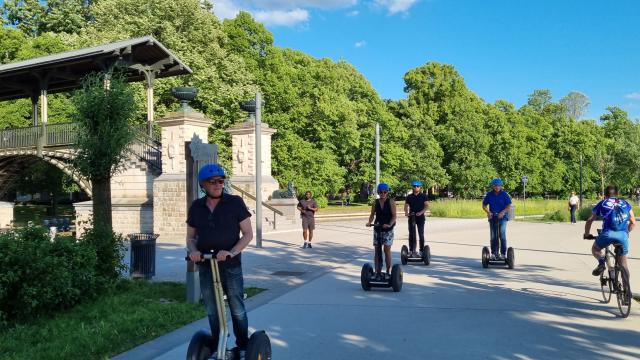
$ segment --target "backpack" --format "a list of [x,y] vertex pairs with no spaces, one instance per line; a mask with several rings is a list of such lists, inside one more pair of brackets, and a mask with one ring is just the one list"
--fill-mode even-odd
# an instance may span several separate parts
[[627,206],[625,206],[624,202],[616,199],[613,207],[610,212],[606,216],[609,221],[610,229],[614,231],[626,231],[628,227],[629,217],[629,210]]

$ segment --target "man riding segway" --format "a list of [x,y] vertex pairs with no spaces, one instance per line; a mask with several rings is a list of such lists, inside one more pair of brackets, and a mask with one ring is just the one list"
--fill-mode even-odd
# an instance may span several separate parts
[[[404,208],[405,216],[409,218],[409,256],[417,258],[421,258],[425,245],[424,229],[425,223],[425,212],[427,211],[428,207],[427,195],[422,192],[423,183],[418,180],[414,180],[411,184],[413,192],[406,197]],[[419,254],[416,250],[416,226],[417,228],[417,235],[419,238]]]
[[506,227],[509,219],[508,212],[511,207],[511,198],[507,192],[503,190],[503,181],[499,178],[495,178],[491,181],[492,191],[487,192],[483,200],[482,205],[483,209],[486,213],[490,224],[491,241],[491,256],[490,260],[505,260],[507,252]]

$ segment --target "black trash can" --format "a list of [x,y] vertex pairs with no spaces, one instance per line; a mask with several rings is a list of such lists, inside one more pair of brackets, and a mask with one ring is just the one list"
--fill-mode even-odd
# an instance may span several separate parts
[[130,274],[132,278],[143,278],[150,280],[155,274],[155,264],[156,244],[156,240],[159,235],[150,233],[133,233],[128,235],[131,243],[130,260]]

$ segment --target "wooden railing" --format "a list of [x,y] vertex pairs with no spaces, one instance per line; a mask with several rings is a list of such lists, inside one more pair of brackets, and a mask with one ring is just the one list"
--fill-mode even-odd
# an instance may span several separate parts
[[[78,128],[77,123],[58,123],[30,127],[0,130],[0,149],[14,149],[35,148],[41,146],[67,146],[71,145],[75,142]],[[161,148],[159,132],[154,131],[151,138],[146,133],[146,125],[132,125],[136,131],[136,140],[129,146],[129,150],[133,155],[146,162],[157,169],[161,171]]]
[[[270,205],[264,202],[262,202],[262,206],[273,212],[273,219],[272,226],[274,230],[276,227],[276,215],[284,216],[284,213]],[[243,189],[232,184],[230,184],[231,188],[236,191],[238,191],[243,199],[246,197],[256,202],[257,198],[250,193],[244,190]],[[258,206],[257,203],[256,206]]]

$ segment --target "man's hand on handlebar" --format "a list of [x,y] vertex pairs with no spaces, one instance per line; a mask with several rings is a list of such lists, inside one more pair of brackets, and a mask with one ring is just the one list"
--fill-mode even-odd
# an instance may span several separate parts
[[585,233],[583,236],[583,239],[595,239],[595,236],[589,233]]
[[365,226],[367,227],[371,227],[372,226],[371,222],[367,222]]
[[391,227],[389,224],[383,224],[382,227],[383,229],[387,229]]
[[189,253],[189,257],[191,261],[196,262],[200,262],[202,258],[202,253],[196,250]]
[[499,220],[503,219],[503,218],[505,214],[503,212],[499,212],[497,215],[499,216],[497,216]]
[[225,250],[221,250],[217,253],[216,257],[219,262],[225,261],[233,257],[231,252]]

